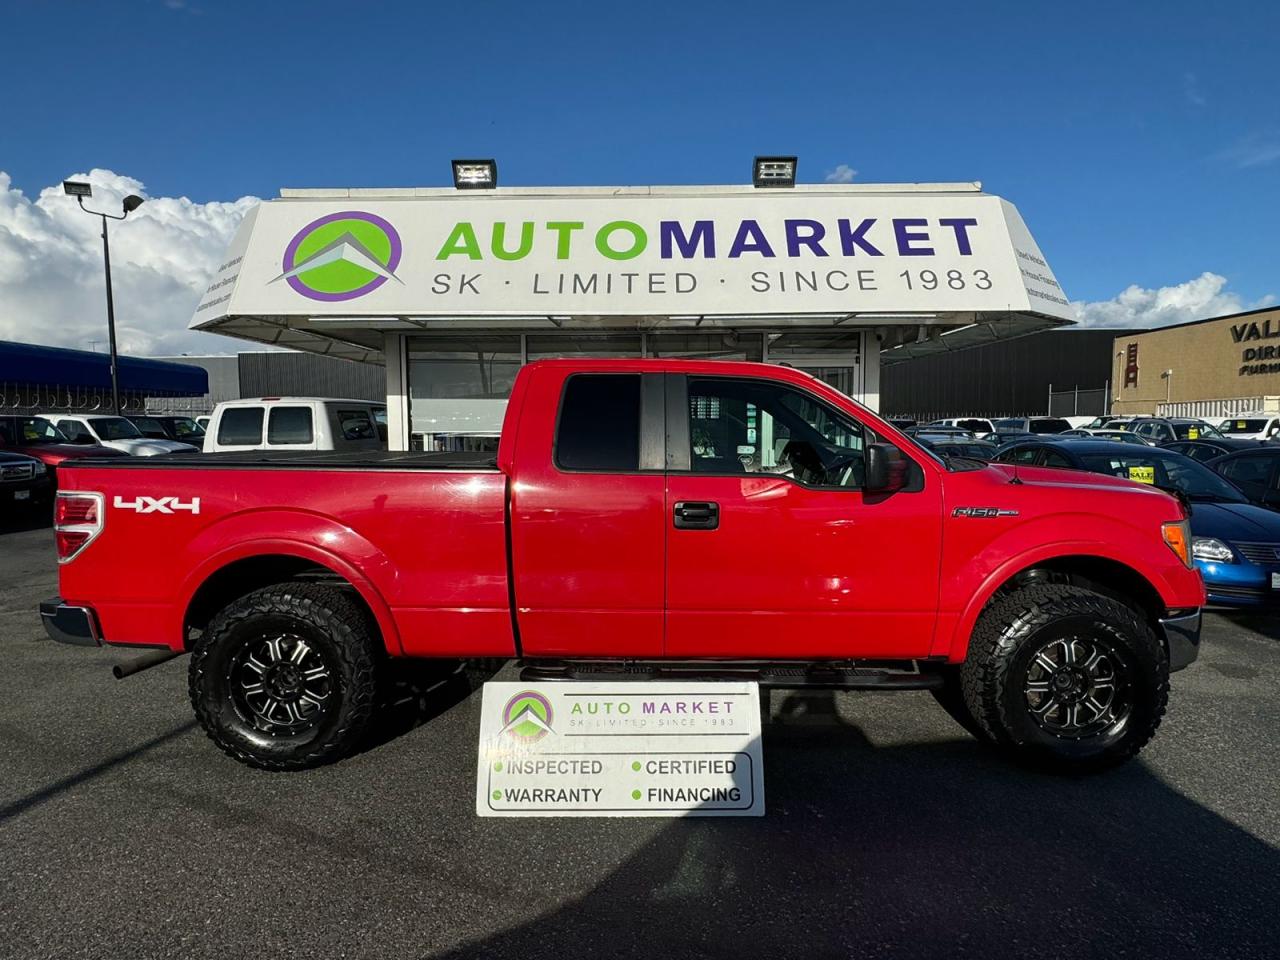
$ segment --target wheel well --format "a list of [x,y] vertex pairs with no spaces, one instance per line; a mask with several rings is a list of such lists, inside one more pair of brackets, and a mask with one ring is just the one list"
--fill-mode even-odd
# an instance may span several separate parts
[[188,650],[217,613],[236,600],[260,588],[286,582],[320,583],[344,590],[363,610],[375,635],[381,635],[376,619],[365,600],[349,581],[334,571],[318,563],[289,555],[262,555],[236,561],[218,570],[202,583],[189,603],[184,620],[184,644]]
[[1166,615],[1166,605],[1156,588],[1139,572],[1120,562],[1101,557],[1083,555],[1059,557],[1040,562],[1015,574],[997,589],[985,606],[989,606],[1010,592],[1032,583],[1062,583],[1086,588],[1121,601],[1141,611],[1154,626],[1158,620]]

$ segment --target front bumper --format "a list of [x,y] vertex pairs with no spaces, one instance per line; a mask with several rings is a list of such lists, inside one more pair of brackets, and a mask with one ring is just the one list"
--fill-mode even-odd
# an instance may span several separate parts
[[1247,607],[1280,607],[1280,591],[1271,587],[1271,573],[1280,571],[1280,567],[1273,565],[1265,566],[1252,562],[1221,563],[1197,560],[1196,565],[1203,577],[1210,606]]
[[32,479],[15,482],[0,483],[0,503],[16,508],[46,506],[52,500],[52,485],[50,477],[46,474]]
[[40,602],[39,610],[46,632],[52,640],[62,643],[81,646],[100,646],[103,642],[95,614],[91,608],[69,605],[65,604],[59,596]]
[[1198,658],[1202,618],[1200,609],[1197,609],[1190,613],[1172,617],[1162,618],[1159,622],[1165,638],[1168,655],[1170,672],[1180,670],[1188,666]]

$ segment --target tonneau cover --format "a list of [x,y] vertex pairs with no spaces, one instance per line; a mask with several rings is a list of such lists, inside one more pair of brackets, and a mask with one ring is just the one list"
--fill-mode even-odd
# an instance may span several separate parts
[[[85,466],[108,466],[126,468],[256,468],[279,469],[381,469],[404,470],[497,470],[496,455],[484,452],[419,452],[358,450],[354,451],[279,451],[255,450],[208,453],[197,453],[96,460]],[[69,461],[66,466],[75,466],[75,461]]]

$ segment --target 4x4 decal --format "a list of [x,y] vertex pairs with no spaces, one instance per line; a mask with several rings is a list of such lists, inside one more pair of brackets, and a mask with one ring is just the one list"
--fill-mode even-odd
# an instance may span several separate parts
[[200,498],[196,497],[186,502],[177,497],[168,497],[156,498],[140,496],[128,501],[117,494],[112,502],[115,509],[129,510],[143,514],[154,513],[173,514],[179,511],[187,511],[194,515],[200,513]]

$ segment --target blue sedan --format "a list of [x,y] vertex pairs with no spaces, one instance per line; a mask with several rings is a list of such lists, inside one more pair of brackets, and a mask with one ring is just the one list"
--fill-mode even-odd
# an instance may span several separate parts
[[1204,579],[1210,604],[1239,607],[1280,604],[1280,514],[1251,504],[1242,492],[1216,473],[1182,454],[1159,448],[1143,448],[1111,442],[1038,438],[1006,444],[996,455],[996,462],[1085,470],[1143,482],[1183,494],[1191,505],[1190,519],[1193,558]]

